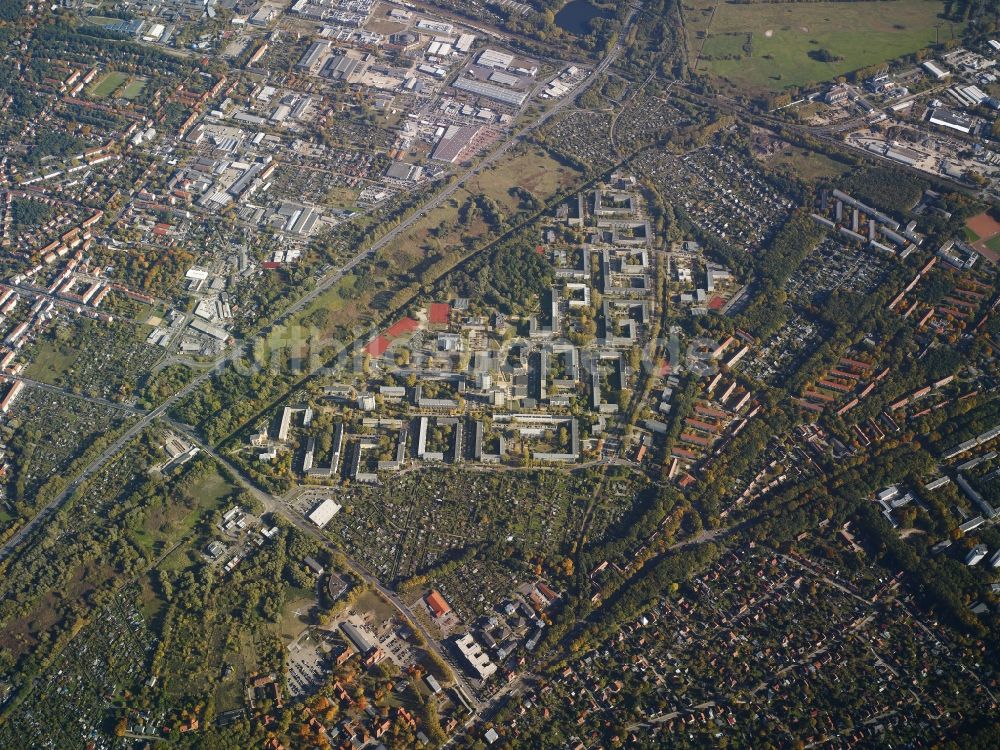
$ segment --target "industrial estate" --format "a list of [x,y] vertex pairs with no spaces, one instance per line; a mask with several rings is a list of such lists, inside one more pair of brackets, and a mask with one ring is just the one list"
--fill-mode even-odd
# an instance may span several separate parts
[[305,748],[994,748],[1000,745],[1000,205],[1000,5],[907,0],[827,2],[527,0],[61,1],[0,0],[0,749]]

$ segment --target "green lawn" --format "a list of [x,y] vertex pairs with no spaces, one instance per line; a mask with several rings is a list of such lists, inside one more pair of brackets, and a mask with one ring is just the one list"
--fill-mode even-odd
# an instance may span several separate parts
[[134,78],[124,86],[119,94],[120,97],[129,100],[137,98],[143,90],[146,84],[146,78]]
[[972,243],[977,242],[981,239],[973,230],[967,226],[963,226],[963,231],[964,239],[968,242]]
[[823,154],[803,149],[799,147],[789,146],[767,158],[767,164],[773,168],[790,170],[805,181],[812,183],[820,179],[836,179],[841,177],[850,170],[849,165],[834,160]]
[[13,520],[14,522],[15,516],[8,511],[6,507],[0,505],[0,531],[6,530]]
[[[191,533],[204,515],[214,509],[224,510],[219,503],[236,488],[214,469],[185,488],[166,505],[151,505],[143,526],[135,531],[136,542],[151,556],[158,556]],[[165,562],[162,567],[169,568],[173,565],[182,565],[186,562],[183,550],[186,545],[172,553],[169,558],[177,558],[171,563]]]
[[[351,290],[357,282],[358,277],[350,273],[321,294],[304,309],[295,315],[285,324],[285,328],[272,330],[269,335],[268,350],[272,351],[285,345],[285,337],[287,330],[299,326],[309,327],[315,325],[319,326],[323,334],[328,333],[331,320],[338,313],[348,307],[352,308],[356,307],[356,301],[347,299],[343,295]],[[320,311],[326,313],[325,317],[320,315]]]
[[282,610],[280,623],[277,628],[278,633],[285,643],[289,643],[299,636],[310,623],[310,613],[316,605],[316,592],[291,586],[285,592],[285,602]]
[[360,191],[356,189],[344,186],[335,186],[329,190],[325,199],[325,204],[335,208],[344,209],[352,209],[356,207],[356,201]]
[[[735,4],[720,2],[711,20],[703,46],[701,39],[689,39],[690,47],[708,57],[718,58],[724,55],[741,55],[739,59],[701,59],[697,71],[713,73],[754,89],[780,89],[825,81],[853,70],[908,54],[935,43],[935,25],[940,25],[940,40],[950,38],[952,26],[938,17],[945,5],[937,0],[885,0],[880,2],[819,2],[815,3]],[[709,0],[686,0],[687,15],[696,17],[703,27],[707,19],[703,11],[710,6]],[[819,50],[827,50],[837,60],[824,62],[814,57]],[[748,55],[740,51],[747,34],[751,35],[752,52]],[[954,34],[960,34],[961,25],[954,25]]]
[[80,356],[80,350],[70,343],[43,340],[37,345],[34,358],[27,368],[28,376],[46,383],[60,384],[62,377],[72,368]]
[[519,186],[528,190],[543,202],[579,179],[580,173],[573,168],[559,162],[543,149],[537,148],[528,148],[510,159],[501,161],[475,177],[465,185],[465,189],[471,194],[483,193],[495,200],[502,208],[510,212],[517,211],[519,201],[509,193],[512,186]]
[[217,472],[213,471],[191,486],[188,491],[203,507],[214,508],[222,498],[231,493],[237,488]]
[[120,22],[123,19],[94,15],[86,17],[86,22],[99,26],[110,26]]
[[92,97],[100,99],[105,98],[111,95],[127,81],[129,77],[127,74],[119,72],[109,72],[104,76],[95,84],[91,88],[89,93]]
[[1000,235],[996,235],[985,243],[987,248],[996,252],[1000,253]]
[[746,54],[745,46],[752,42],[752,35],[747,33],[733,32],[713,34],[706,39],[701,55],[704,60],[719,60],[731,56],[741,56]]

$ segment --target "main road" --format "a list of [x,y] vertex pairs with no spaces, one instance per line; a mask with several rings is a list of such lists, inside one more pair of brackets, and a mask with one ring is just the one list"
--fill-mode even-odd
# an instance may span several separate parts
[[[261,504],[266,512],[279,515],[307,535],[314,538],[331,552],[342,555],[353,573],[376,590],[396,608],[414,631],[421,634],[428,646],[443,662],[448,663],[449,659],[435,637],[431,634],[412,610],[396,593],[382,584],[379,579],[345,551],[337,546],[318,529],[287,503],[261,489],[236,466],[203,441],[186,426],[165,418],[174,430],[182,434],[228,471],[236,481],[251,493]],[[480,705],[473,690],[462,674],[454,670],[456,685],[465,695],[466,699],[476,708]]]
[[[275,322],[284,321],[306,307],[363,261],[385,247],[414,225],[423,216],[441,205],[467,181],[508,153],[515,145],[566,107],[591,86],[613,63],[623,48],[623,42],[639,6],[631,6],[618,40],[586,80],[579,85],[573,93],[562,98],[538,117],[509,137],[486,156],[440,190],[399,224],[337,269],[321,277],[314,287],[284,311]],[[172,406],[191,393],[227,365],[229,358],[223,355],[215,363],[153,409],[143,413],[132,411],[137,420],[95,458],[54,498],[0,546],[0,561],[4,560],[37,529],[57,512],[58,508],[82,485],[154,421],[166,415]],[[381,593],[422,635],[431,649],[444,661],[448,659],[437,641],[403,601],[357,562],[348,559],[355,573]],[[295,513],[255,486],[239,471],[201,441],[184,429],[208,453],[221,462],[271,510],[278,512],[299,528],[316,537],[329,547],[333,545]],[[456,672],[457,684],[478,711],[480,706],[464,677]],[[182,427],[171,422],[177,430]]]
[[425,215],[440,206],[470,179],[505,155],[519,142],[573,102],[593,84],[613,63],[624,46],[622,40],[626,37],[638,7],[631,6],[617,42],[588,77],[574,91],[560,99],[535,119],[510,136],[492,151],[463,173],[443,187],[404,220],[366,248],[359,252],[338,269],[329,272],[318,280],[315,287],[285,310],[276,320],[276,324],[284,321],[301,311],[363,261],[387,246],[412,227]]
[[[212,367],[199,375],[152,410],[143,413],[133,410],[127,410],[139,417],[133,424],[93,460],[54,498],[0,546],[0,561],[4,560],[12,551],[36,529],[53,515],[56,511],[76,490],[79,486],[93,475],[117,453],[156,419],[166,414],[173,405],[197,388],[227,364],[227,358],[221,357]],[[24,381],[31,386],[43,387],[33,381]],[[99,403],[101,400],[87,399]]]

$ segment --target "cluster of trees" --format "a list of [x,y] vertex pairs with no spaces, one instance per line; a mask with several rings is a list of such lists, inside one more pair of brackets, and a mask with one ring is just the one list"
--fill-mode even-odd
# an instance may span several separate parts
[[234,309],[247,312],[239,316],[235,326],[236,332],[243,336],[265,327],[270,323],[272,315],[277,312],[276,308],[282,300],[287,298],[291,276],[285,267],[250,276],[244,281],[238,283],[232,295]]
[[193,377],[193,370],[184,364],[176,363],[167,366],[158,371],[147,376],[141,387],[140,405],[144,408],[151,408],[178,391]]
[[965,440],[980,434],[1000,422],[1000,400],[992,398],[985,398],[979,402],[973,401],[974,406],[963,412],[952,411],[944,421],[934,430],[929,433],[928,438],[931,444],[938,450],[943,450],[951,447]]
[[18,425],[8,442],[9,469],[4,484],[10,509],[20,518],[27,518],[59,494],[68,483],[68,477],[79,471],[114,440],[122,427],[122,423],[116,419],[92,424],[88,431],[83,420],[67,420],[64,426],[81,432],[80,441],[72,447],[74,452],[54,465],[52,453],[41,456],[35,451],[48,437],[41,426],[28,419]]
[[184,270],[194,262],[194,255],[189,251],[179,246],[158,247],[154,245],[146,245],[123,254],[119,249],[112,252],[110,247],[99,254],[109,259],[114,257],[112,276],[130,288],[136,288],[153,295],[161,294],[172,288],[183,275]]
[[26,229],[33,228],[47,221],[52,213],[51,207],[39,202],[28,199],[16,199],[11,203],[12,227],[15,232]]
[[889,212],[900,214],[906,214],[915,206],[924,192],[930,186],[927,182],[907,172],[887,166],[879,166],[860,170],[851,175],[843,182],[841,189],[859,199]]
[[283,650],[275,635],[274,627],[280,620],[288,592],[313,587],[313,578],[304,568],[303,560],[308,555],[325,562],[326,557],[311,538],[280,522],[280,533],[249,555],[224,580],[219,570],[200,560],[179,570],[158,569],[155,576],[156,593],[165,603],[165,609],[158,621],[160,638],[149,669],[160,679],[156,686],[144,688],[133,703],[136,708],[164,706],[194,710],[200,707],[203,723],[210,724],[215,714],[214,688],[226,663],[249,657],[244,644],[248,638],[255,642],[256,664],[250,664],[258,672],[281,671]]
[[20,16],[23,9],[23,0],[0,0],[0,21],[7,22],[12,22],[17,20]]
[[765,339],[785,322],[789,313],[785,307],[786,295],[783,287],[788,278],[795,272],[806,257],[818,245],[823,233],[817,225],[804,213],[795,213],[777,233],[766,251],[754,257],[754,266],[757,277],[755,281],[759,288],[752,302],[736,320],[735,325],[749,331],[759,339]]
[[[11,636],[0,649],[0,663],[16,664],[16,684],[30,680],[48,661],[71,634],[76,623],[90,610],[106,601],[112,594],[108,584],[116,578],[133,576],[150,564],[145,543],[136,534],[143,513],[154,502],[168,503],[169,487],[141,471],[127,474],[128,479],[93,493],[84,485],[21,549],[19,554],[0,562],[0,623]],[[156,454],[156,446],[146,437],[131,443],[120,461],[126,466],[145,467],[151,464]],[[118,472],[122,464],[115,462],[105,472]],[[87,523],[80,523],[80,513],[86,513]],[[39,626],[25,627],[28,622],[36,622]],[[101,482],[101,474],[90,481]]]
[[61,158],[78,154],[83,150],[85,143],[79,139],[61,130],[47,130],[39,134],[34,146],[30,150],[26,162],[36,165],[45,157],[53,156]]
[[842,61],[844,56],[837,55],[825,48],[820,48],[815,50],[810,50],[807,54],[810,58],[817,61],[826,63]]
[[[686,40],[684,36],[685,23],[681,16],[680,4],[672,0],[653,0],[644,5],[643,11],[625,39],[626,44],[616,63],[616,67],[627,77],[635,81],[644,80],[652,73],[659,73],[664,81],[674,79],[684,79],[688,76],[685,61]],[[653,87],[660,85],[655,81],[651,81]]]
[[645,566],[631,579],[626,582],[599,608],[590,615],[568,644],[571,651],[583,651],[599,643],[616,632],[627,622],[634,619],[648,608],[666,592],[677,592],[680,584],[721,556],[723,549],[712,542],[668,552],[656,561]]
[[199,429],[209,442],[216,443],[220,441],[260,412],[264,405],[284,392],[289,377],[288,372],[262,369],[256,372],[249,362],[244,362],[245,370],[241,373],[230,367],[223,370],[174,406],[172,414],[176,419]]
[[975,588],[976,583],[971,572],[961,561],[945,556],[920,556],[878,512],[873,504],[862,504],[858,511],[859,528],[874,542],[880,559],[888,568],[902,570],[908,576],[924,606],[938,613],[946,622],[962,631],[978,637],[986,636],[988,629],[963,600],[962,592]]
[[497,232],[501,230],[505,223],[505,216],[496,201],[483,193],[479,193],[472,197],[475,206],[481,216],[492,231]]
[[664,442],[664,451],[666,455],[670,455],[670,451],[682,432],[686,418],[691,414],[700,386],[696,377],[689,375],[685,380],[682,387],[676,391],[672,403],[671,416]]
[[497,243],[489,257],[489,263],[481,269],[481,282],[487,297],[500,307],[509,310],[534,306],[535,301],[550,288],[553,275],[551,264],[538,252],[529,230]]

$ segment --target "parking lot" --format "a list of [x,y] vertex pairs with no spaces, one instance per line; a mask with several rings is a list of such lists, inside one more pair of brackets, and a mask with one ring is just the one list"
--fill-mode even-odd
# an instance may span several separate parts
[[287,682],[290,694],[294,698],[315,692],[325,681],[329,666],[327,654],[328,646],[316,632],[308,629],[289,645]]

